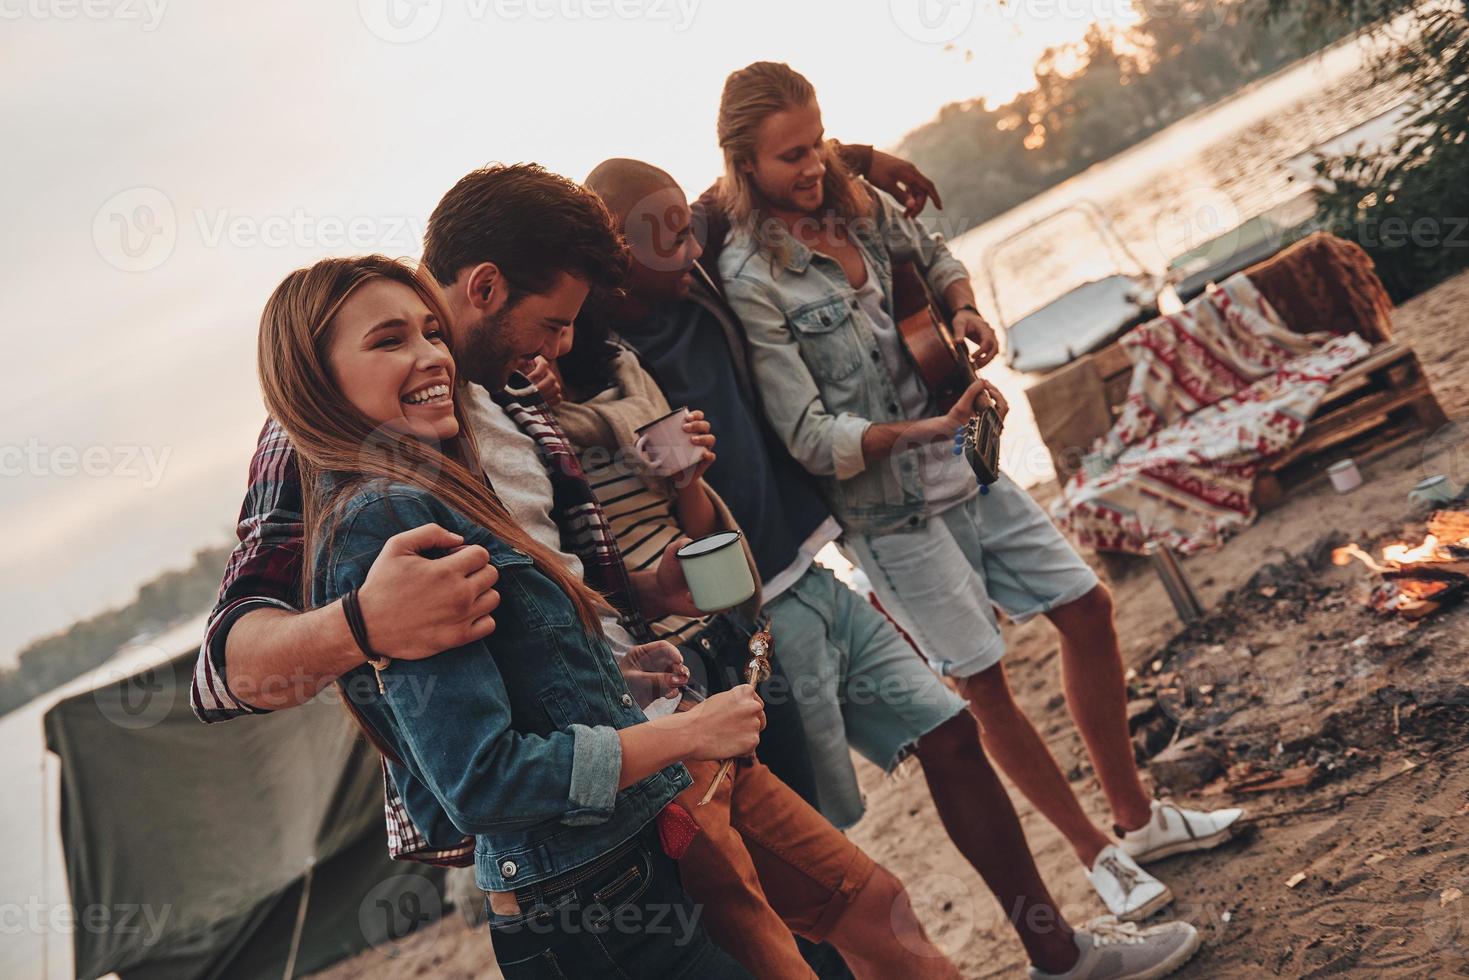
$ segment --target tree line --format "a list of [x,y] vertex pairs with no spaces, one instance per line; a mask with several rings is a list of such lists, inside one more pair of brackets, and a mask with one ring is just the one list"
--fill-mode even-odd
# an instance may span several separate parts
[[136,597],[128,605],[79,621],[63,632],[32,642],[20,653],[16,666],[0,673],[0,714],[7,713],[56,687],[101,666],[122,647],[141,638],[161,632],[209,608],[214,602],[232,543],[199,550],[188,568],[167,571],[140,587]]
[[1268,8],[1265,0],[1219,3],[1212,0],[1152,0],[1139,22],[1123,30],[1093,25],[1081,42],[1047,50],[1035,65],[1035,86],[997,107],[982,98],[946,105],[935,119],[909,134],[897,149],[932,177],[944,195],[946,225],[954,235],[1005,211],[1181,119],[1351,32],[1350,25],[1309,19],[1298,11]]

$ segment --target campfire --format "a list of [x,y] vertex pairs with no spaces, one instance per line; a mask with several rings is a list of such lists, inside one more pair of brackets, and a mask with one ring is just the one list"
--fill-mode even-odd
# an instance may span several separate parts
[[1332,554],[1333,563],[1344,566],[1358,559],[1381,578],[1369,599],[1373,607],[1385,614],[1395,614],[1410,619],[1421,619],[1460,600],[1469,594],[1469,511],[1440,511],[1429,518],[1427,534],[1419,544],[1400,542],[1382,547],[1380,559],[1376,559],[1355,543],[1336,549]]

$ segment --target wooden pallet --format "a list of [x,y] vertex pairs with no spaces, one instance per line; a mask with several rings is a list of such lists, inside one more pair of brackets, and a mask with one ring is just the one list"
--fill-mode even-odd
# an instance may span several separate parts
[[[1409,346],[1390,342],[1378,345],[1364,359],[1338,375],[1309,421],[1299,441],[1279,456],[1261,467],[1254,490],[1254,502],[1262,512],[1281,504],[1293,491],[1324,474],[1327,467],[1339,459],[1350,458],[1362,463],[1432,433],[1448,421],[1431,388],[1415,353]],[[1119,413],[1128,391],[1132,365],[1118,343],[1090,355],[1098,370],[1109,412],[1108,426]],[[1098,551],[1095,556],[1113,582],[1129,576],[1148,564],[1142,557]],[[1059,483],[1069,476],[1073,469],[1061,473],[1058,465]]]
[[1263,466],[1257,479],[1253,499],[1261,511],[1278,505],[1291,490],[1322,475],[1331,463],[1350,457],[1360,463],[1431,433],[1448,421],[1431,388],[1415,353],[1404,344],[1388,343],[1377,346],[1367,357],[1338,376],[1312,416],[1298,442]]

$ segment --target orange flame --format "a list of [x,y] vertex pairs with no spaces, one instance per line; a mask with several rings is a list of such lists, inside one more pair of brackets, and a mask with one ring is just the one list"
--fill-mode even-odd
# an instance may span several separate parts
[[1379,572],[1391,570],[1376,561],[1355,543],[1349,543],[1348,545],[1334,549],[1332,553],[1333,565],[1342,566],[1348,565],[1354,559],[1359,560],[1373,570]]
[[1382,553],[1384,560],[1400,565],[1439,560],[1437,556],[1439,542],[1436,536],[1429,533],[1422,544],[1415,548],[1410,548],[1405,544],[1395,544],[1384,547]]
[[1428,534],[1420,545],[1413,546],[1400,542],[1384,546],[1381,553],[1382,561],[1378,561],[1354,542],[1333,550],[1331,559],[1335,565],[1342,566],[1349,564],[1353,559],[1358,560],[1377,572],[1393,571],[1405,565],[1449,560],[1440,550],[1440,542],[1434,534]]

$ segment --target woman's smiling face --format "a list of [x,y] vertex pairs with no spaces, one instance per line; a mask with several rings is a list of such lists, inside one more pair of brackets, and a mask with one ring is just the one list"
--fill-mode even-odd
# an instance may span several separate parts
[[375,423],[421,440],[443,441],[458,434],[458,423],[453,410],[455,366],[448,347],[447,329],[411,287],[396,281],[378,278],[361,286],[347,298],[329,326],[328,365],[342,393],[352,405]]

